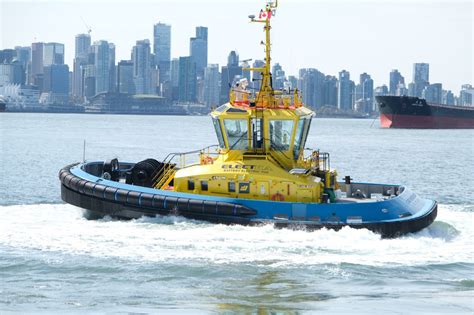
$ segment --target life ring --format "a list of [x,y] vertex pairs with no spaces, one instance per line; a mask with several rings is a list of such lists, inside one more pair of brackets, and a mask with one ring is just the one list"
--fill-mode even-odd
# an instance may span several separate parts
[[203,158],[202,163],[205,165],[212,165],[214,161],[212,157],[211,156],[207,156]]
[[277,193],[272,195],[271,198],[272,201],[284,201],[285,198],[284,197],[282,193],[281,195],[278,191]]

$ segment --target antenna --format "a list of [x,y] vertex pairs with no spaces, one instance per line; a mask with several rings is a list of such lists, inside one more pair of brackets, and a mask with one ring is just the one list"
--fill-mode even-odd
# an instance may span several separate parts
[[82,20],[87,30],[89,37],[90,35],[90,34],[92,31],[91,27],[87,24],[82,16],[81,15],[81,20]]
[[83,163],[85,163],[86,146],[86,141],[84,138],[83,147]]

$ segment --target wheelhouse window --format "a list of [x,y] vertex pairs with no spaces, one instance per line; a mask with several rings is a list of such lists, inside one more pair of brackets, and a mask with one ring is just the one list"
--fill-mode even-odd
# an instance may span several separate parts
[[293,120],[271,120],[269,125],[270,129],[270,145],[271,149],[281,151],[287,151],[290,147],[292,134],[293,130],[294,122]]
[[212,118],[213,122],[216,133],[218,139],[219,145],[221,148],[225,148],[225,144],[223,136],[221,127],[218,119],[216,118]]
[[230,151],[231,150],[246,150],[248,147],[248,119],[224,119],[224,125]]
[[304,148],[306,142],[310,124],[311,122],[311,118],[301,118],[297,126],[295,138],[295,142],[293,150],[294,158],[295,160],[298,159],[299,155]]

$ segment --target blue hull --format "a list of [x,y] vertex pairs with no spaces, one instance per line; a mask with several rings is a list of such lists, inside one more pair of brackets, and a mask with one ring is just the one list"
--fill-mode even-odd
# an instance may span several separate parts
[[[366,228],[378,233],[385,237],[393,237],[421,230],[433,222],[437,214],[437,201],[422,199],[405,187],[389,185],[398,189],[398,195],[380,201],[358,202],[338,202],[325,204],[313,203],[269,201],[190,194],[144,187],[104,179],[84,170],[93,169],[104,162],[93,162],[67,166],[58,173],[61,181],[61,194],[64,201],[87,210],[90,215],[100,217],[107,215],[125,219],[131,219],[146,216],[166,215],[173,214],[195,219],[218,223],[253,225],[268,223],[273,224],[277,227],[303,227],[307,229],[331,228],[336,230],[346,226],[354,228]],[[383,187],[387,185],[367,184],[358,184]]]

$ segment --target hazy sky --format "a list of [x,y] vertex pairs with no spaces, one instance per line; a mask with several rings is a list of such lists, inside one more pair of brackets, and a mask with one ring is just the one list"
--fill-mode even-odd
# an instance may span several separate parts
[[[443,83],[443,87],[457,93],[461,85],[467,83],[473,84],[473,29],[474,1],[447,0],[443,1],[429,0],[366,1],[352,0],[280,0],[277,13],[273,20],[273,61],[281,63],[287,74],[296,74],[299,68],[313,67],[327,74],[335,75],[343,69],[350,71],[352,79],[358,81],[359,73],[366,72],[373,76],[376,86],[388,83],[390,70],[397,68],[405,76],[407,83],[412,81],[412,65],[416,62],[430,62],[430,83]],[[189,38],[194,36],[195,26],[209,26],[209,63],[225,64],[230,50],[237,50],[242,58],[262,59],[264,54],[259,42],[264,38],[261,24],[248,24],[248,14],[257,14],[265,4],[266,0],[149,0],[129,1],[117,0],[73,1],[69,0],[29,1],[0,0],[1,31],[0,36],[0,48],[11,48],[17,45],[27,46],[36,41],[65,43],[66,47],[66,61],[71,67],[74,51],[74,35],[88,31],[82,19],[92,28],[92,41],[103,39],[116,44],[116,60],[130,59],[130,53],[135,41],[147,38],[153,41],[153,23],[162,22],[172,24],[172,57],[189,55]]]

